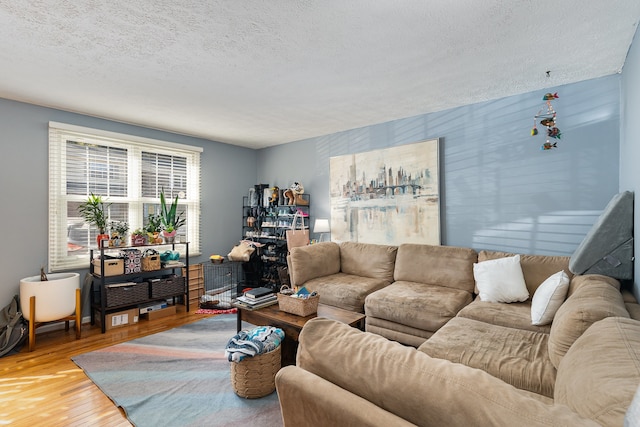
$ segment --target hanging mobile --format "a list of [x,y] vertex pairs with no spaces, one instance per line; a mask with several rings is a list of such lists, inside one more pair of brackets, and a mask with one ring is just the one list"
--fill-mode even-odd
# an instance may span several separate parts
[[540,120],[540,124],[547,128],[547,138],[545,143],[541,146],[541,150],[549,150],[553,148],[557,148],[557,142],[551,142],[550,138],[561,139],[561,133],[560,129],[556,127],[556,113],[551,103],[552,100],[559,98],[557,93],[546,93],[542,98],[546,103],[546,112],[543,106],[534,117],[534,125],[531,131],[531,135],[534,136],[538,134],[538,130],[536,126],[538,118]]

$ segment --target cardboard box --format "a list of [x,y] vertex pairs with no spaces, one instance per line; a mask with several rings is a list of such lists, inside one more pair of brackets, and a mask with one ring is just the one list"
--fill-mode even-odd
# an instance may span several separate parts
[[172,306],[168,306],[168,307],[157,310],[150,311],[142,315],[142,318],[149,320],[153,320],[164,317],[174,315],[176,314],[176,306],[174,305]]
[[[105,259],[104,261],[105,277],[109,276],[120,275],[124,274],[124,260],[120,259]],[[92,262],[94,266],[94,273],[101,276],[101,263],[100,259],[93,259]]]
[[150,303],[139,306],[140,314],[142,315],[152,311],[155,311],[168,307],[168,305],[166,301],[155,301]]
[[[121,327],[128,326],[133,324],[137,324],[139,320],[139,310],[136,308],[126,310],[112,313],[108,313],[105,317],[105,329],[108,330]],[[99,324],[101,320],[100,316],[96,316],[96,322]]]

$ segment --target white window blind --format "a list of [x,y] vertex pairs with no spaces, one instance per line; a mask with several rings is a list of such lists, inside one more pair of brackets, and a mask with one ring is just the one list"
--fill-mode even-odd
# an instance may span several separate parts
[[[182,241],[189,241],[190,255],[200,255],[200,158],[201,148],[91,129],[65,124],[49,122],[49,272],[89,267],[89,250],[97,248],[96,238],[98,230],[84,222],[78,211],[78,206],[87,200],[90,194],[101,195],[108,206],[108,221],[127,221],[130,226],[129,232],[145,226],[148,215],[159,213],[160,201],[160,192],[164,191],[168,204],[179,198],[178,211],[183,213],[187,223],[177,231]],[[183,250],[184,245],[176,245],[176,250]]]

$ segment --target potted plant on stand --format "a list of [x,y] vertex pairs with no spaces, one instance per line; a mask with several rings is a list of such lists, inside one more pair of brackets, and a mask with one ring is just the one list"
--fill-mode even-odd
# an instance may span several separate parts
[[119,246],[123,245],[126,237],[126,234],[129,230],[129,224],[125,221],[112,221],[110,224],[111,235],[111,239],[115,247],[119,247]]
[[80,214],[86,222],[97,227],[99,232],[96,240],[99,248],[102,240],[109,240],[109,236],[106,232],[107,226],[107,214],[106,210],[110,205],[110,203],[105,206],[105,203],[101,196],[97,196],[92,193],[87,200],[79,206],[78,210]]
[[162,223],[161,216],[156,214],[149,214],[147,218],[147,224],[144,230],[147,232],[149,243],[162,243],[162,237],[160,237],[160,233],[162,230]]
[[162,233],[166,243],[173,243],[175,238],[176,233],[179,228],[186,223],[186,219],[182,218],[182,212],[177,214],[178,196],[176,196],[174,201],[168,209],[164,193],[162,189],[160,196],[161,206],[161,211],[160,215],[163,229]]

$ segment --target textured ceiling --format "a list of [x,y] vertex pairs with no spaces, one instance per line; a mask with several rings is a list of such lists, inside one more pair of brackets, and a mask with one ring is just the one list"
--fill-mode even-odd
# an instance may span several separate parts
[[288,0],[160,0],[0,0],[0,97],[11,99],[253,148],[264,147],[583,80],[621,72],[640,17],[640,1],[548,0],[527,1],[501,0],[349,0],[302,1]]

